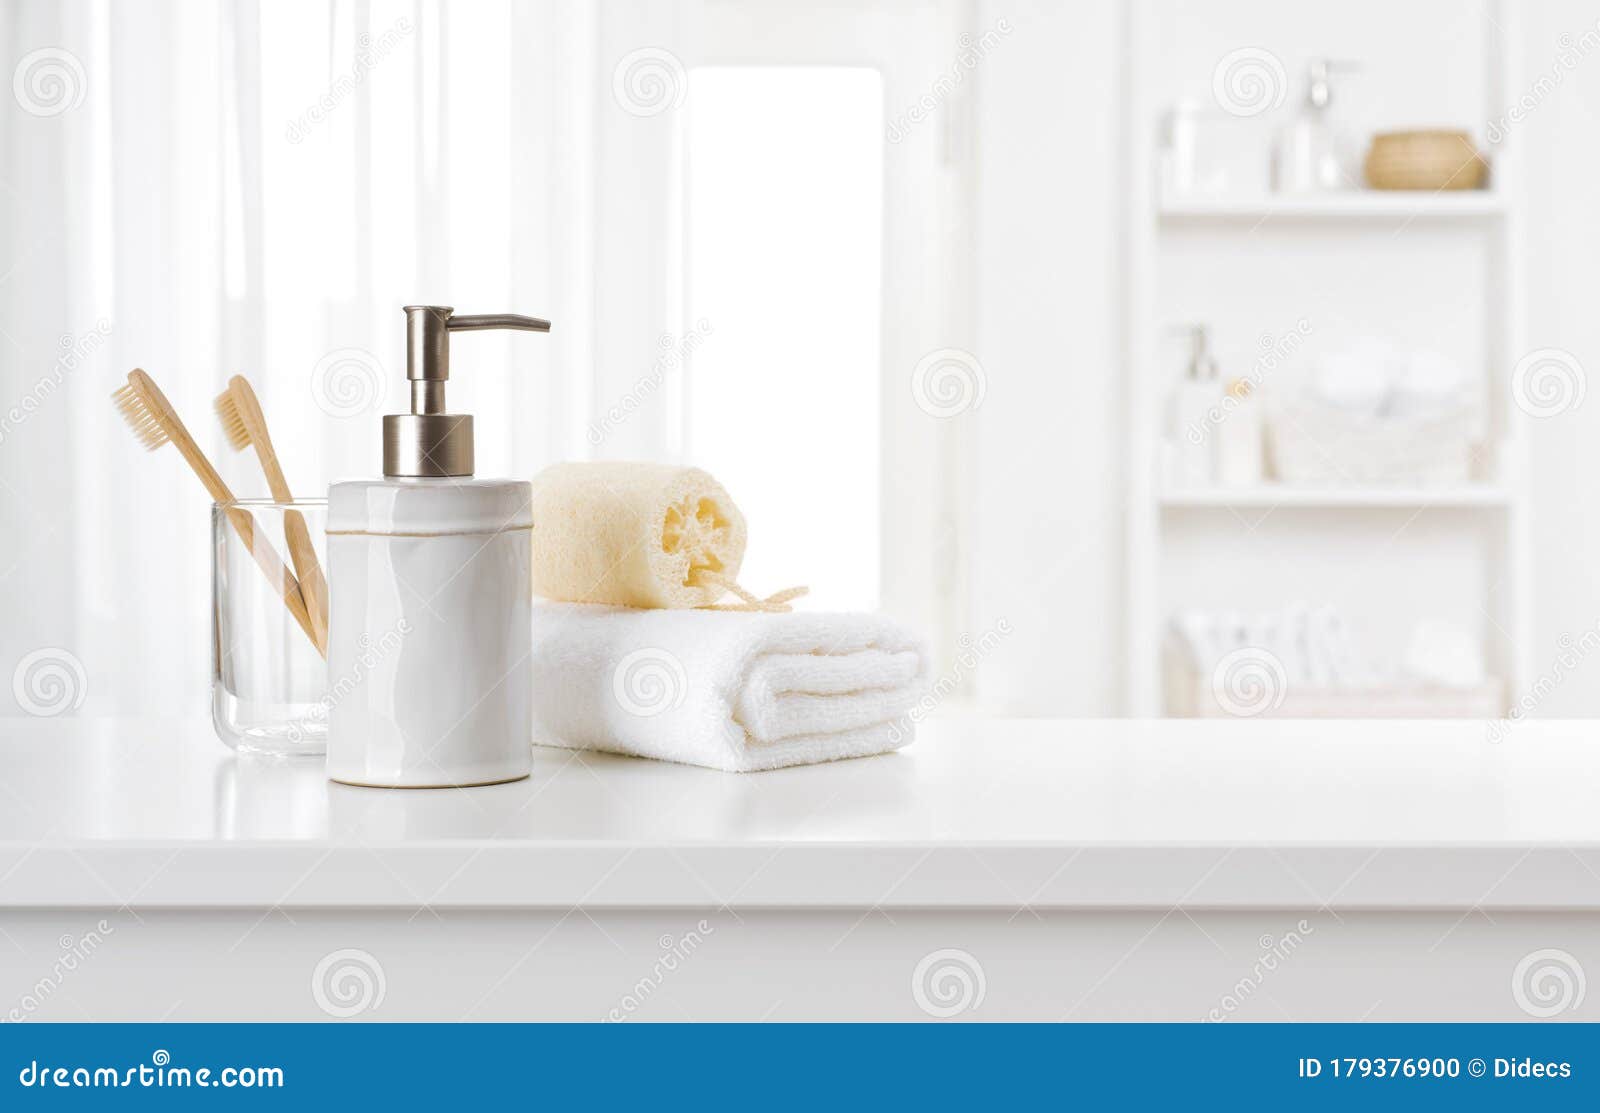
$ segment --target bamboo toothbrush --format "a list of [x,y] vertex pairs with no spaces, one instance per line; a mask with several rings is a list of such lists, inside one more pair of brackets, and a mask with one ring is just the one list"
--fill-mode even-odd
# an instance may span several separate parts
[[[293,503],[293,497],[284,475],[269,434],[267,424],[253,388],[243,376],[235,375],[229,381],[229,385],[215,400],[215,408],[229,443],[236,451],[253,445],[274,499],[281,503]],[[327,637],[327,588],[303,513],[288,509],[285,513],[285,533],[291,559],[319,649],[326,653]]]
[[172,441],[215,501],[225,507],[231,524],[296,621],[321,654],[298,583],[267,542],[256,543],[254,521],[246,511],[232,504],[236,501],[219,474],[215,471],[154,381],[139,368],[129,372],[127,385],[114,392],[113,399],[139,441],[151,451]]

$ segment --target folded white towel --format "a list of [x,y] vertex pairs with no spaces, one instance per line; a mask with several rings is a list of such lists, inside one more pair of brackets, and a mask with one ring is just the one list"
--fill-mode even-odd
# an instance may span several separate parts
[[1395,382],[1388,409],[1392,415],[1430,418],[1459,409],[1471,401],[1468,375],[1460,363],[1438,352],[1427,350],[1410,351]]
[[1353,413],[1371,416],[1379,414],[1388,401],[1401,358],[1392,344],[1376,338],[1359,337],[1342,344],[1332,346],[1312,356],[1310,362],[1310,386],[1312,395],[1320,401]]
[[766,613],[639,609],[547,602],[534,608],[532,662],[536,744],[603,750],[744,772],[882,753],[906,745],[914,733],[907,714],[922,695],[928,674],[928,654],[916,638],[885,617],[870,614]]

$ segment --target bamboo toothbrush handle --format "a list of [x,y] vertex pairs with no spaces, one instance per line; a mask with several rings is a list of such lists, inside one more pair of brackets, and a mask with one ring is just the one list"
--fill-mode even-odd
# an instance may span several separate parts
[[287,510],[285,514],[285,534],[291,560],[294,565],[304,605],[308,613],[312,636],[322,654],[326,657],[328,612],[327,586],[316,555],[309,528],[302,513],[297,510]]
[[181,423],[169,426],[169,437],[200,480],[213,501],[224,505],[231,504],[236,501],[231,491]]
[[[311,636],[321,652],[326,656],[328,611],[327,588],[303,514],[295,510],[285,512],[285,535],[288,549],[311,625]],[[230,379],[229,388],[231,399],[247,431],[274,498],[281,503],[293,503],[293,496],[283,472],[262,411],[251,384],[243,376],[235,375]]]
[[320,654],[325,656],[325,647],[316,638],[298,583],[267,544],[256,544],[254,521],[246,511],[232,505],[236,500],[224,481],[207,459],[163,394],[148,375],[137,369],[129,373],[129,379],[169,440],[175,445],[215,502],[226,506],[229,519],[235,530],[292,615]]
[[233,375],[229,381],[229,396],[249,437],[249,442],[254,448],[273,498],[280,503],[293,503],[293,496],[283,472],[262,411],[252,386],[242,375]]

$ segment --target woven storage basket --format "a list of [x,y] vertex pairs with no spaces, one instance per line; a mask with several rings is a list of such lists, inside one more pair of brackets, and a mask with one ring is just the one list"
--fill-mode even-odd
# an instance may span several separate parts
[[1447,485],[1465,483],[1472,479],[1472,448],[1480,425],[1471,408],[1464,406],[1431,417],[1376,417],[1354,414],[1329,406],[1294,401],[1277,403],[1269,413],[1266,432],[1269,455],[1275,477],[1286,483],[1327,486],[1355,483],[1379,485]]
[[1381,190],[1469,190],[1482,188],[1487,178],[1487,164],[1466,131],[1435,130],[1381,133],[1373,137],[1365,162],[1365,176],[1369,187]]
[[[1396,679],[1363,686],[1329,687],[1293,681],[1283,685],[1280,699],[1268,699],[1252,712],[1263,718],[1353,718],[1357,719],[1434,718],[1470,718],[1493,722],[1506,714],[1505,685],[1501,679],[1492,677],[1471,686],[1449,687]],[[1169,639],[1163,644],[1163,696],[1165,713],[1170,716],[1198,718],[1237,718],[1239,709],[1224,707],[1217,695],[1217,662],[1197,663],[1190,653]]]

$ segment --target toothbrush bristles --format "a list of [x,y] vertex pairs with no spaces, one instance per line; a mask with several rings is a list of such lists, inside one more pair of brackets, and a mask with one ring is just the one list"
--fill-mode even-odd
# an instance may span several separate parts
[[219,418],[228,443],[235,450],[243,450],[250,442],[250,433],[230,389],[218,395],[215,400],[214,407]]
[[157,419],[134,386],[130,383],[116,390],[112,396],[114,402],[140,443],[148,450],[153,450],[168,442],[169,438],[168,432]]

